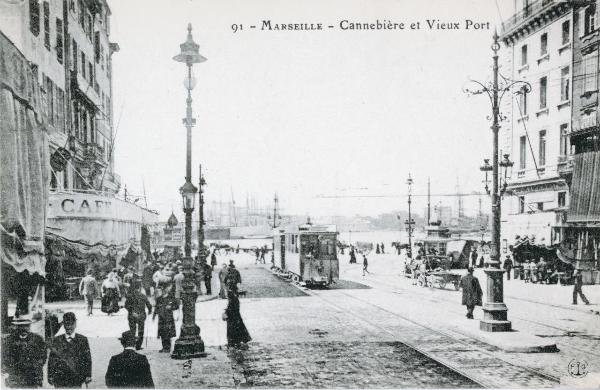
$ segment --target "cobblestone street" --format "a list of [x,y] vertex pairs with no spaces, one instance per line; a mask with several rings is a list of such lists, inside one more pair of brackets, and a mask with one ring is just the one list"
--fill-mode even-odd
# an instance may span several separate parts
[[[586,337],[565,337],[556,329],[553,337],[560,339],[560,353],[508,353],[461,332],[462,328],[476,324],[465,319],[459,293],[449,290],[428,289],[412,286],[411,281],[382,271],[390,266],[389,259],[372,259],[373,274],[362,277],[359,267],[341,265],[341,282],[333,289],[310,290],[297,287],[271,274],[265,265],[255,265],[251,255],[240,254],[233,257],[242,275],[241,289],[246,291],[246,297],[241,299],[241,313],[253,339],[248,350],[226,350],[226,327],[221,317],[227,301],[219,299],[199,301],[196,306],[198,322],[208,357],[191,361],[189,365],[159,353],[160,342],[156,337],[156,322],[148,319],[143,353],[149,357],[157,387],[235,387],[320,388],[343,387],[355,388],[442,387],[556,387],[566,373],[566,366],[576,351],[586,358],[592,370],[596,367],[593,324],[583,321],[590,315],[577,311],[566,312],[576,321],[567,321],[575,332],[587,329]],[[83,306],[77,302],[75,311],[79,319],[78,331],[89,337],[94,359],[92,387],[104,387],[104,375],[110,356],[121,351],[117,338],[126,327],[126,310],[109,317],[98,311],[91,317],[85,316]],[[516,328],[536,333],[546,332],[561,319],[548,316],[537,303],[511,304],[513,320]],[[536,324],[527,322],[523,309],[536,314]],[[182,320],[178,315],[177,329]],[[212,286],[217,291],[218,283]]]

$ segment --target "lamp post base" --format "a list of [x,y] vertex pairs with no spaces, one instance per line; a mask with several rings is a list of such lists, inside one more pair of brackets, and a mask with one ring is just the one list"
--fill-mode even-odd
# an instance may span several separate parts
[[203,339],[202,341],[199,335],[194,337],[181,337],[175,341],[173,351],[170,358],[177,359],[188,359],[208,356],[205,352]]
[[503,300],[503,278],[504,270],[496,268],[487,268],[483,270],[487,276],[487,301],[483,307],[484,317],[480,322],[480,330],[490,332],[506,332],[512,330],[511,322],[507,320],[507,315],[508,309]]

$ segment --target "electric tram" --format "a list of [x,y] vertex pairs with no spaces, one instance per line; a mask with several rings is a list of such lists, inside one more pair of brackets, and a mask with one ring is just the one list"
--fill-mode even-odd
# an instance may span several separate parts
[[314,285],[327,286],[339,279],[339,263],[337,257],[337,237],[338,233],[335,225],[319,225],[305,224],[297,226],[292,226],[274,231],[274,268],[297,281],[303,282],[308,286]]

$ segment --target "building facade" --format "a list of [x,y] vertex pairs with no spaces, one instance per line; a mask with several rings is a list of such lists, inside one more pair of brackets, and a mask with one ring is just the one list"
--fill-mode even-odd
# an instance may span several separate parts
[[43,119],[48,135],[51,158],[51,190],[86,190],[118,192],[121,179],[115,174],[111,153],[113,146],[113,123],[111,59],[113,53],[118,50],[118,45],[110,42],[110,10],[105,0],[56,0],[52,1],[30,0],[19,2],[0,0],[0,23],[3,33],[27,58],[42,88]]
[[600,135],[599,118],[600,114],[598,98],[600,72],[599,63],[600,29],[600,7],[597,0],[578,4],[574,14],[574,27],[573,64],[574,73],[573,82],[573,109],[572,126],[569,132],[570,154],[566,155],[560,165],[560,172],[570,185],[571,201],[566,216],[566,223],[562,233],[563,238],[560,249],[561,258],[572,263],[581,270],[585,283],[600,283],[599,261],[600,255]]
[[527,81],[532,89],[522,88],[503,100],[501,110],[506,117],[501,124],[500,137],[501,154],[508,154],[514,163],[507,181],[508,187],[502,201],[502,246],[504,250],[516,241],[516,236],[534,238],[537,243],[547,245],[559,243],[570,198],[568,183],[559,170],[571,151],[568,135],[572,130],[573,94],[574,7],[570,2],[554,0],[515,0],[515,15],[503,23],[500,73],[505,79]]

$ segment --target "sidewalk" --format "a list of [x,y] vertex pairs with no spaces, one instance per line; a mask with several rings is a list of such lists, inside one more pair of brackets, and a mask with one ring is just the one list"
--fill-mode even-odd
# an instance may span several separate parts
[[[503,333],[488,333],[479,330],[479,321],[484,317],[480,306],[475,309],[475,320],[465,319],[466,309],[461,304],[462,292],[451,289],[425,288],[413,285],[413,280],[404,276],[402,260],[396,255],[380,255],[370,254],[369,259],[369,274],[362,276],[362,265],[348,265],[348,256],[340,256],[340,278],[364,283],[372,286],[375,291],[369,294],[369,302],[421,325],[431,328],[457,339],[469,339],[483,348],[517,365],[521,365],[562,380],[568,375],[567,368],[572,359],[583,359],[588,362],[590,374],[600,372],[600,337],[599,316],[594,313],[598,310],[600,286],[584,286],[584,291],[593,305],[570,305],[572,286],[526,284],[521,281],[505,281],[505,302],[509,310],[508,317],[515,332]],[[530,340],[540,341],[544,344],[557,344],[559,351],[554,353],[526,353],[518,348],[520,341],[513,335],[521,335]],[[477,270],[476,274],[480,280],[483,289],[485,302],[486,277],[482,270]],[[463,269],[454,271],[458,273],[467,273]],[[390,298],[389,293],[393,293],[395,298]]]

